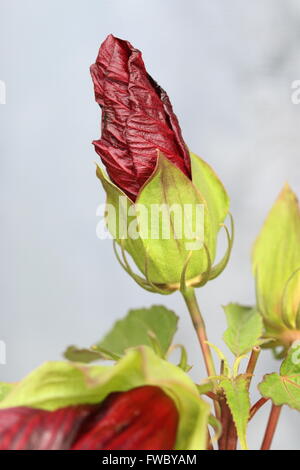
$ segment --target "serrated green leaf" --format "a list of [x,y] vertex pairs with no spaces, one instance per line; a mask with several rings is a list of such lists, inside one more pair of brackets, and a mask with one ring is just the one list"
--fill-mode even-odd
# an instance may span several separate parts
[[227,319],[228,328],[224,334],[223,339],[233,354],[238,357],[243,355],[250,351],[255,346],[259,344],[259,340],[263,332],[263,324],[261,316],[254,308],[232,303],[224,307],[224,309]]
[[163,306],[151,306],[153,307],[130,310],[125,318],[117,321],[107,335],[100,341],[90,348],[78,348],[75,346],[69,346],[63,355],[69,360],[86,363],[88,363],[102,359],[115,360],[122,356],[127,349],[138,346],[145,345],[149,346],[162,356],[165,356],[170,346],[177,329],[178,318],[175,313]]
[[227,403],[231,411],[236,428],[238,436],[240,441],[241,447],[244,451],[248,449],[247,440],[246,434],[250,411],[250,401],[248,387],[248,382],[247,378],[241,375],[233,379],[224,379],[220,382],[220,386],[224,391]]
[[289,328],[296,329],[297,315],[300,303],[300,210],[297,198],[289,186],[286,184],[271,210],[255,243],[253,251],[253,272],[256,279],[258,308],[265,318],[270,337],[275,332],[279,333]]
[[116,322],[111,331],[99,342],[95,346],[95,350],[99,347],[117,354],[122,355],[126,349],[137,346],[144,345],[152,346],[152,342],[149,337],[149,333],[154,334],[162,352],[165,354],[170,346],[174,335],[177,329],[178,318],[173,311],[169,310],[163,306],[153,306],[149,308],[130,310],[125,318]]
[[283,362],[280,369],[280,374],[276,373],[265,375],[263,382],[260,383],[258,387],[262,395],[267,398],[271,398],[272,401],[276,406],[287,405],[299,411],[300,411],[300,346],[299,341],[296,341],[290,349],[286,358]]
[[50,410],[72,405],[100,403],[109,394],[115,391],[124,391],[144,385],[153,385],[161,387],[174,401],[179,411],[179,423],[176,441],[176,450],[204,450],[206,446],[208,417],[210,413],[209,406],[199,395],[196,387],[188,375],[179,368],[160,358],[148,347],[140,347],[130,350],[115,366],[84,366],[80,364],[65,362],[50,362],[46,363],[34,371],[16,385],[0,404],[0,408],[26,406]]

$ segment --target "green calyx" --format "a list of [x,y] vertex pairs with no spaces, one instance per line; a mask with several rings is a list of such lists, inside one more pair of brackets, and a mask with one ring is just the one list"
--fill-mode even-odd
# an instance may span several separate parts
[[[192,181],[187,177],[163,155],[159,154],[156,168],[151,177],[143,187],[134,203],[108,179],[99,166],[97,166],[97,175],[101,182],[107,195],[106,206],[106,224],[113,238],[116,256],[122,266],[138,284],[147,290],[164,294],[169,294],[177,290],[204,285],[207,281],[216,277],[223,271],[229,259],[233,240],[233,226],[231,232],[223,224],[229,209],[229,200],[223,185],[210,167],[202,159],[191,153],[192,171]],[[223,259],[215,267],[213,264],[216,254],[217,237],[222,225],[225,229],[228,242],[228,248]],[[140,272],[134,272],[128,259],[129,253]]]
[[180,450],[205,450],[207,440],[207,428],[210,411],[209,405],[200,397],[196,386],[184,371],[178,367],[160,358],[149,347],[143,346],[129,350],[121,360],[114,366],[88,366],[81,363],[59,362],[47,362],[34,371],[18,383],[12,386],[7,385],[0,404],[0,408],[4,408],[24,406],[49,410],[54,410],[65,406],[100,403],[111,393],[117,391],[125,391],[144,385],[153,385],[161,387],[173,400],[179,412],[179,423],[175,449]]
[[287,347],[300,337],[300,208],[296,196],[289,186],[286,184],[271,210],[255,243],[253,253],[253,271],[256,281],[257,307],[264,320],[266,331],[266,337],[275,339],[277,343]]

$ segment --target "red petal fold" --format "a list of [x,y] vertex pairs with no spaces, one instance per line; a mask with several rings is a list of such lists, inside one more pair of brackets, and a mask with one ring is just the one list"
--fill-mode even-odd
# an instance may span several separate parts
[[109,175],[113,182],[134,200],[142,186],[152,174],[156,165],[158,149],[183,172],[189,177],[191,172],[189,152],[183,140],[179,124],[167,94],[151,77],[146,71],[141,52],[136,49],[128,42],[109,35],[100,48],[96,63],[91,66],[91,73],[94,85],[95,98],[102,109],[102,132],[101,139],[94,142],[95,147],[107,169]]
[[178,423],[178,412],[174,403],[160,388],[152,386],[144,386],[125,392],[119,392],[111,394],[100,405],[91,405],[71,406],[52,411],[48,411],[24,407],[9,408],[0,410],[0,450],[59,450],[63,449],[82,450],[166,450],[174,448]]
[[69,449],[72,442],[77,434],[82,422],[90,413],[93,407],[87,406],[80,406],[78,407],[66,407],[52,412],[24,407],[9,408],[0,410],[0,450],[52,450]]
[[174,448],[175,441],[178,422],[178,413],[173,401],[160,388],[152,386],[146,386],[134,389],[127,392],[112,394],[103,404],[101,408],[107,410],[100,420],[95,414],[90,423],[86,422],[78,440],[74,444],[72,449],[95,450],[169,450]]

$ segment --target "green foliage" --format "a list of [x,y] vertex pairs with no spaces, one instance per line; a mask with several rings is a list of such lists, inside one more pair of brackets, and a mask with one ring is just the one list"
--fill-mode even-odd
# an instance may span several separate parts
[[162,306],[151,306],[153,307],[131,310],[129,311],[126,317],[116,322],[108,334],[90,349],[80,349],[73,346],[70,346],[65,353],[65,357],[70,360],[88,363],[100,359],[111,359],[115,360],[122,356],[128,348],[143,345],[151,346],[160,356],[165,356],[170,346],[177,329],[178,318],[175,313]]
[[214,384],[212,382],[208,381],[209,382],[205,382],[198,385],[197,386],[198,391],[200,395],[205,394],[214,390]]
[[180,360],[178,364],[178,368],[179,367],[186,372],[188,372],[190,371],[192,367],[188,362],[188,357],[186,349],[182,344],[175,344],[168,352],[168,357],[172,350],[179,349],[180,351]]
[[150,348],[145,346],[130,350],[115,366],[86,366],[77,363],[61,362],[48,362],[41,366],[20,382],[9,392],[0,404],[0,408],[5,408],[19,406],[27,406],[51,410],[70,405],[99,403],[110,393],[116,391],[124,391],[144,385],[152,385],[161,387],[174,401],[178,409],[180,418],[177,434],[176,445],[176,450],[202,450],[206,448],[207,430],[208,419],[210,414],[209,405],[200,398],[196,387],[188,375],[179,368],[158,357]]
[[261,316],[255,308],[244,306],[232,303],[224,307],[224,308],[227,319],[228,328],[224,334],[224,340],[227,345],[233,354],[238,357],[247,353],[252,350],[252,348],[260,343],[259,339],[262,335],[263,331],[263,324]]
[[224,391],[226,398],[227,403],[231,411],[237,431],[241,446],[244,451],[248,449],[246,434],[249,417],[250,409],[250,403],[248,387],[249,383],[246,377],[241,374],[233,379],[225,378],[220,382],[220,386]]
[[280,369],[280,374],[274,373],[265,375],[264,380],[259,385],[259,389],[262,395],[267,398],[271,398],[272,402],[276,405],[287,405],[295,409],[300,411],[300,342],[296,341],[290,349],[286,358],[283,362]]
[[279,335],[283,330],[299,328],[298,319],[300,308],[300,210],[296,196],[287,184],[282,191],[270,212],[256,241],[253,252],[253,272],[256,278],[258,307],[266,321],[266,325],[270,338]]
[[152,333],[156,338],[162,352],[165,354],[170,346],[177,329],[178,318],[175,313],[162,306],[153,306],[149,308],[131,310],[124,319],[117,321],[111,331],[96,345],[120,355],[127,349],[134,346],[145,345],[151,346],[151,342],[149,339],[149,333]]
[[116,361],[121,357],[99,347],[93,346],[90,348],[79,348],[73,345],[67,347],[66,351],[64,353],[64,357],[69,360],[75,362],[90,363],[95,361],[104,360],[111,360]]

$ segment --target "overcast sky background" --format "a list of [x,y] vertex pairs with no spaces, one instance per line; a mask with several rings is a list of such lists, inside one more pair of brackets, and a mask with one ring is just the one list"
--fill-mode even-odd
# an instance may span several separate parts
[[[291,102],[291,83],[300,78],[300,2],[296,0],[188,0],[63,0],[0,0],[0,79],[7,83],[6,105],[0,105],[1,138],[0,201],[1,230],[0,235],[0,339],[7,344],[7,365],[0,365],[0,380],[18,380],[45,360],[59,359],[67,344],[87,346],[95,342],[130,308],[163,303],[177,312],[181,319],[176,341],[187,344],[195,380],[204,377],[204,369],[199,364],[199,348],[181,298],[177,294],[165,297],[145,292],[131,280],[115,261],[110,240],[102,241],[96,238],[96,206],[104,201],[104,194],[95,176],[94,161],[97,157],[90,142],[99,136],[100,111],[94,100],[89,67],[94,61],[100,44],[109,33],[128,40],[142,51],[148,71],[168,92],[189,147],[208,161],[218,173],[230,194],[236,226],[236,239],[230,264],[224,274],[197,293],[207,323],[210,340],[225,350],[221,337],[226,327],[221,305],[234,301],[251,304],[255,301],[250,265],[251,246],[271,205],[286,180],[300,194],[299,161],[300,131],[300,107]],[[285,408],[272,448],[299,449],[300,414]],[[253,449],[261,440],[268,407],[250,423],[249,441]],[[277,371],[280,364],[267,352],[261,355],[256,381],[260,381],[261,373]],[[253,400],[259,396],[254,389]]]

